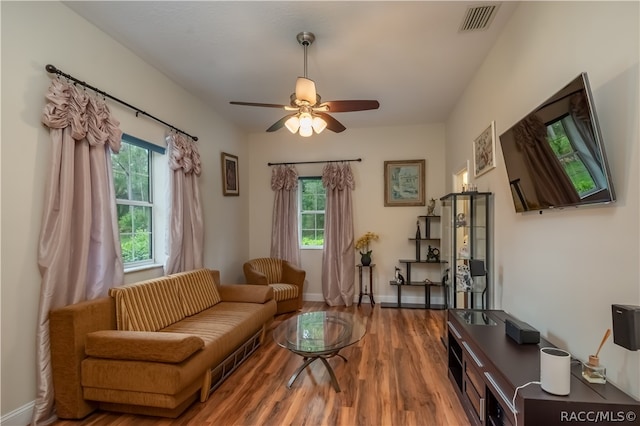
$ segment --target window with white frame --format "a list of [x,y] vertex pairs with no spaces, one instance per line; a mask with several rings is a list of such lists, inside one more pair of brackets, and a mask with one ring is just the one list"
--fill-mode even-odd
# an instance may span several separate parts
[[123,133],[121,148],[118,154],[111,153],[113,175],[116,198],[117,216],[122,253],[125,269],[138,266],[155,263],[156,259],[156,240],[155,223],[158,216],[154,202],[154,162],[154,157],[164,153],[164,148],[158,146]]
[[323,187],[321,177],[299,177],[298,193],[299,197],[298,207],[299,211],[300,248],[322,248],[324,243],[324,229],[325,211],[326,193]]

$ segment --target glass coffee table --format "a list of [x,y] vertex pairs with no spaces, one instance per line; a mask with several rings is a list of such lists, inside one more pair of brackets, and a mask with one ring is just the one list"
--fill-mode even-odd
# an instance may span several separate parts
[[327,359],[338,356],[346,362],[346,358],[339,354],[340,350],[357,342],[365,335],[365,325],[362,319],[355,314],[347,312],[325,311],[304,313],[287,319],[274,330],[273,335],[274,341],[280,346],[289,350],[294,353],[303,357],[303,364],[294,372],[287,385],[289,389],[300,374],[305,368],[318,359],[322,361],[330,375],[332,384],[336,392],[341,391],[334,372]]

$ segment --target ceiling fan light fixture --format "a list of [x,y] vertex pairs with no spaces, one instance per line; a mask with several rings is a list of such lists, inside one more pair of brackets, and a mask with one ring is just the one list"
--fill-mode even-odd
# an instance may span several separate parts
[[296,82],[296,86],[295,91],[296,99],[300,101],[305,101],[309,103],[309,105],[315,105],[316,101],[316,90],[314,81],[304,77],[298,77]]
[[299,130],[299,132],[300,136],[305,137],[309,137],[313,134],[313,130],[312,127],[303,127],[301,126]]
[[299,119],[297,115],[295,115],[286,120],[285,125],[288,130],[292,133],[295,134],[298,130],[300,127],[300,123]]
[[299,134],[304,137],[310,137],[313,133],[313,119],[311,115],[307,112],[303,112],[299,114],[299,123],[300,125],[299,130]]
[[318,116],[314,116],[312,126],[314,131],[318,134],[322,132],[327,126],[327,124],[325,120]]
[[311,129],[313,124],[313,120],[312,115],[306,112],[303,112],[299,114],[299,118],[300,128],[307,128]]

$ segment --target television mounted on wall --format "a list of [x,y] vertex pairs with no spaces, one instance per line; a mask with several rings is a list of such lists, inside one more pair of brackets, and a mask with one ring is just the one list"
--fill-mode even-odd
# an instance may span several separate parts
[[605,204],[615,201],[615,194],[587,75],[583,72],[580,75],[511,127],[499,137],[512,196],[516,212],[541,211],[546,209]]

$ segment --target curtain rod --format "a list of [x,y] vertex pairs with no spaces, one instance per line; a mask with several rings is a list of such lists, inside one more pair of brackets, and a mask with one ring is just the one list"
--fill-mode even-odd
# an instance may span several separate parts
[[107,97],[136,111],[136,118],[140,114],[144,115],[180,133],[181,133],[197,142],[199,137],[193,136],[178,128],[146,112],[97,88],[90,85],[89,84],[63,72],[51,64],[47,64],[45,67],[46,71],[50,73],[54,73],[90,89],[99,94],[105,97]]
[[305,164],[327,163],[340,162],[360,162],[362,161],[361,157],[356,159],[333,160],[306,161],[290,162],[266,163],[269,165],[267,166],[282,165]]

